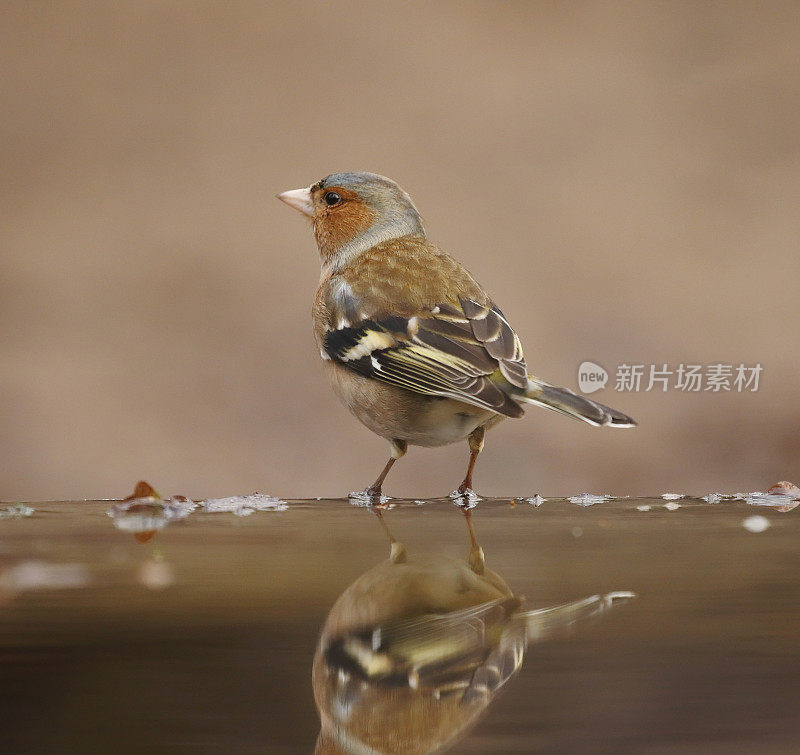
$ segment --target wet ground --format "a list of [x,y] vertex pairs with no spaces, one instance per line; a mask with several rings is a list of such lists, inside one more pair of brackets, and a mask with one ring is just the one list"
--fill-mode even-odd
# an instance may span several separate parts
[[[328,745],[409,751],[440,745],[461,753],[518,752],[797,752],[799,747],[800,515],[793,500],[763,496],[631,499],[485,499],[470,511],[477,543],[471,542],[464,510],[449,500],[391,501],[380,512],[344,500],[282,501],[262,497],[195,504],[184,499],[0,504],[0,695],[7,752],[311,752],[321,726],[311,679],[328,724]],[[553,613],[526,615],[531,610],[573,603]],[[635,599],[601,597],[625,591],[636,593]]]

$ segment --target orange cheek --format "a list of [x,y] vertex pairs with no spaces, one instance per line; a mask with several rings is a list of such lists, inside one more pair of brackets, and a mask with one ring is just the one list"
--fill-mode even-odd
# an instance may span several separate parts
[[315,232],[320,249],[327,253],[333,252],[368,229],[374,220],[374,213],[361,203],[349,202],[341,207],[324,211],[314,222]]

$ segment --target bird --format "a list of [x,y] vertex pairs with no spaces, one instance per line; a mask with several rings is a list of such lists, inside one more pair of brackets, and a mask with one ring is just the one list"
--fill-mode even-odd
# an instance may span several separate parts
[[388,177],[366,171],[330,174],[310,187],[281,192],[275,196],[310,219],[321,260],[321,274],[312,309],[313,331],[333,391],[360,422],[390,443],[390,456],[379,476],[363,493],[370,497],[380,497],[385,479],[395,462],[404,456],[409,445],[437,447],[467,439],[470,454],[464,479],[452,495],[474,498],[473,475],[476,461],[484,445],[486,431],[505,419],[523,417],[525,405],[540,406],[596,426],[628,428],[637,424],[627,415],[529,374],[520,339],[499,307],[460,262],[428,240],[420,214],[406,191]]
[[323,624],[312,665],[312,688],[322,724],[315,751],[318,755],[346,753],[435,753],[453,746],[483,715],[500,690],[520,671],[527,646],[570,633],[577,626],[635,598],[632,592],[619,591],[531,610],[498,573],[489,569],[471,526],[469,510],[464,509],[471,539],[467,558],[452,558],[440,553],[411,553],[391,536],[379,507],[373,508],[390,540],[390,557],[360,576],[336,600]]

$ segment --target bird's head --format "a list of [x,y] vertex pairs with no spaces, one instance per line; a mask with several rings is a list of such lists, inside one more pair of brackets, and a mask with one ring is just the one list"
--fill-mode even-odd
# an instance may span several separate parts
[[315,236],[323,261],[336,267],[379,243],[408,235],[425,236],[420,216],[409,196],[402,188],[387,178],[374,173],[334,173],[307,188],[287,191],[276,196],[311,219]]

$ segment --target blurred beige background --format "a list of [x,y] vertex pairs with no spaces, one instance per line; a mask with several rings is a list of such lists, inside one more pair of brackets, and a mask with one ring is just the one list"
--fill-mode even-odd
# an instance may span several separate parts
[[[532,371],[574,389],[578,363],[590,358],[610,370],[626,363],[763,363],[762,387],[756,394],[616,393],[612,384],[595,396],[635,416],[642,426],[633,432],[604,432],[537,409],[492,431],[478,467],[477,488],[487,494],[651,493],[762,490],[779,479],[800,477],[797,309],[800,224],[800,7],[795,3],[360,3],[341,0],[335,3],[195,2],[5,3],[0,11],[0,162],[0,498],[124,497],[141,477],[165,493],[205,496],[261,491],[287,497],[338,496],[373,480],[388,450],[337,403],[324,379],[310,331],[310,306],[319,271],[315,247],[304,221],[272,196],[339,170],[374,170],[400,181],[421,208],[431,238],[459,256],[493,294],[523,338]],[[448,493],[462,477],[467,446],[412,450],[389,477],[388,494],[418,496]]]

